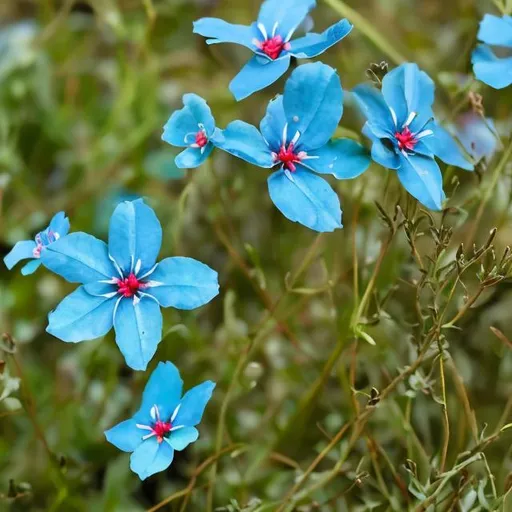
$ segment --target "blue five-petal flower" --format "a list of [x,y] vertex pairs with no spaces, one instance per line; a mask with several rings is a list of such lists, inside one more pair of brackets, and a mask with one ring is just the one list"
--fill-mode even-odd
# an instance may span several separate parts
[[365,149],[357,143],[348,139],[331,140],[341,118],[343,109],[343,93],[339,77],[334,69],[321,63],[313,63],[298,67],[287,81],[284,93],[269,103],[266,115],[260,125],[261,133],[256,127],[241,121],[235,121],[216,135],[216,146],[248,162],[263,168],[279,168],[268,179],[269,194],[276,207],[289,219],[316,231],[327,232],[342,227],[340,202],[338,196],[326,181],[317,174],[331,174],[340,179],[354,178],[366,170],[370,161]]
[[399,179],[408,192],[431,210],[440,210],[445,196],[442,186],[442,174],[434,158],[436,156],[449,165],[454,165],[467,170],[474,170],[473,165],[467,161],[457,144],[449,133],[435,122],[432,110],[435,86],[429,76],[412,63],[406,63],[396,68],[384,77],[381,92],[368,85],[357,86],[353,91],[356,99],[367,119],[363,132],[372,142],[372,160],[387,168],[396,170]]
[[46,250],[48,246],[68,234],[70,227],[69,221],[64,212],[58,212],[52,219],[48,227],[36,235],[34,240],[21,241],[17,242],[11,251],[4,257],[4,263],[10,271],[20,260],[31,259],[21,270],[23,275],[29,275],[36,271],[41,264],[41,256]]
[[159,307],[172,307],[189,310],[204,305],[217,295],[219,290],[217,273],[207,266],[191,258],[171,257],[156,263],[161,244],[162,230],[154,211],[140,199],[119,203],[110,220],[108,245],[92,236],[81,232],[71,234],[51,244],[41,254],[41,260],[46,267],[70,281],[83,284],[62,301],[49,315],[48,332],[67,342],[78,342],[103,336],[114,326],[116,334],[116,342],[124,356],[127,364],[135,370],[144,370],[155,353],[162,336],[162,316]]
[[353,27],[346,19],[339,21],[321,34],[309,33],[303,37],[292,40],[293,34],[305,20],[308,14],[316,5],[316,0],[265,0],[261,7],[257,21],[248,26],[234,25],[215,18],[202,18],[194,23],[194,32],[208,38],[207,44],[230,43],[239,44],[252,50],[255,54],[230,84],[230,89],[237,100],[241,100],[272,84],[287,71],[292,57],[301,58],[311,58],[319,55],[348,35]]
[[195,168],[201,165],[208,157],[211,153],[214,147],[214,136],[217,130],[211,111],[205,100],[197,95],[188,93],[183,96],[183,108],[173,113],[165,125],[162,136],[162,140],[174,146],[187,148],[176,157],[175,162],[178,168]]
[[105,432],[106,439],[120,450],[132,453],[130,460],[130,468],[143,480],[156,473],[166,470],[172,462],[175,450],[181,451],[198,439],[199,434],[196,425],[200,423],[205,408],[211,396],[216,383],[208,380],[190,390],[182,397],[182,382],[178,369],[170,362],[160,362],[151,375],[143,393],[141,407],[132,418],[124,421]]
[[497,57],[490,46],[496,46],[512,49],[512,16],[505,15],[501,18],[490,14],[486,14],[480,24],[478,35],[478,40],[487,44],[481,44],[477,46],[472,55],[472,60],[474,72],[477,78],[488,85],[496,89],[502,89],[512,84],[512,56],[501,58]]

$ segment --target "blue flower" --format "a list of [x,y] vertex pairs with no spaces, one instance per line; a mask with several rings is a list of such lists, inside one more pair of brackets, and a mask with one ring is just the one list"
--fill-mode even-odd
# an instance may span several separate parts
[[498,148],[499,138],[494,122],[491,118],[485,118],[473,112],[467,112],[459,117],[456,122],[456,130],[457,136],[468,153],[476,161],[480,161],[481,159],[490,160]]
[[303,37],[292,40],[292,36],[305,20],[308,14],[316,5],[316,0],[266,0],[262,4],[257,21],[248,26],[234,25],[215,18],[204,18],[194,22],[194,32],[208,38],[207,44],[232,43],[244,46],[256,53],[230,84],[230,89],[237,100],[241,100],[273,83],[287,71],[292,57],[301,58],[311,58],[319,55],[348,35],[353,27],[347,20],[342,20],[332,26],[321,34],[309,33]]
[[490,14],[486,14],[480,24],[478,35],[478,39],[484,43],[477,46],[472,55],[472,60],[474,72],[477,78],[488,85],[496,89],[501,89],[509,86],[512,82],[512,56],[501,58],[497,57],[493,51],[488,45],[501,47],[512,48],[512,16],[505,15],[501,18]]
[[266,115],[260,125],[260,129],[241,121],[235,121],[217,135],[215,144],[220,148],[248,162],[263,168],[279,168],[268,179],[269,194],[276,207],[289,219],[316,231],[329,232],[342,227],[340,202],[337,195],[327,182],[317,174],[330,174],[339,179],[352,179],[365,171],[371,160],[362,146],[349,139],[331,139],[341,118],[343,109],[343,93],[338,75],[334,69],[321,63],[302,65],[296,69],[286,83],[284,95],[278,96],[269,103]]
[[164,127],[164,131],[162,135],[162,140],[174,146],[187,148],[176,157],[175,161],[177,168],[194,168],[199,166],[208,158],[214,147],[212,140],[217,130],[215,126],[215,122],[210,109],[205,100],[194,94],[184,94],[183,99],[184,108],[173,113]]
[[436,156],[449,165],[454,165],[467,170],[474,170],[473,165],[467,161],[451,135],[435,121],[432,109],[435,86],[429,76],[412,63],[406,63],[396,68],[384,77],[381,92],[368,85],[357,86],[353,91],[356,99],[367,119],[363,132],[373,143],[371,152],[373,160],[384,167],[396,170],[399,179],[407,191],[427,207],[433,210],[440,210],[445,196],[442,186],[442,177],[440,169],[434,158]]
[[24,275],[28,275],[34,273],[42,263],[41,256],[46,250],[48,246],[68,234],[70,226],[69,219],[66,217],[64,212],[58,212],[52,219],[48,227],[36,235],[34,241],[30,240],[17,242],[14,247],[4,258],[4,263],[10,271],[19,261],[27,259],[33,260],[25,265],[20,272]]
[[66,342],[78,342],[104,336],[113,326],[116,333],[116,342],[124,356],[127,364],[135,370],[144,370],[155,353],[162,336],[162,318],[160,307],[174,307],[179,309],[190,310],[206,304],[219,293],[217,273],[205,265],[193,259],[182,257],[171,257],[156,263],[162,240],[162,228],[153,210],[140,199],[134,201],[119,203],[110,220],[108,245],[92,236],[81,232],[73,233],[53,243],[42,252],[41,259],[46,267],[73,283],[82,283],[80,287],[63,300],[49,316],[48,332]]
[[160,362],[151,375],[143,393],[142,405],[132,418],[122,422],[105,432],[106,440],[124,452],[131,452],[130,468],[143,480],[156,473],[166,470],[173,461],[174,450],[181,451],[198,439],[199,434],[195,426],[200,423],[205,408],[211,396],[216,383],[208,380],[190,390],[181,398],[183,381],[182,383],[178,369],[170,362]]

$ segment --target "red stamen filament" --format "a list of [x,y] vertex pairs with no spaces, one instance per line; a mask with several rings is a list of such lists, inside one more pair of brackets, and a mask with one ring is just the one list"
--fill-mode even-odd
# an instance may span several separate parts
[[134,274],[130,273],[128,277],[123,279],[118,279],[117,281],[118,289],[118,293],[128,298],[132,297],[141,289],[145,288],[144,283],[140,282]]
[[274,154],[274,160],[283,164],[284,168],[292,172],[296,172],[296,163],[300,163],[306,154],[302,152],[296,153],[294,151],[294,144],[290,143],[288,146],[282,145],[278,153]]
[[404,150],[404,149],[412,151],[415,147],[418,141],[408,127],[406,127],[400,132],[396,132],[395,137],[398,142],[398,146],[400,150]]
[[202,148],[207,145],[208,141],[208,139],[204,131],[202,130],[201,130],[196,133],[195,138],[195,142],[199,148]]
[[172,425],[170,422],[166,422],[159,420],[153,425],[152,430],[152,432],[156,435],[158,443],[162,443],[166,435],[167,434],[171,431]]
[[258,48],[270,58],[274,60],[278,58],[283,50],[288,50],[291,48],[290,43],[284,41],[280,35],[277,35],[264,41],[256,41],[255,43]]

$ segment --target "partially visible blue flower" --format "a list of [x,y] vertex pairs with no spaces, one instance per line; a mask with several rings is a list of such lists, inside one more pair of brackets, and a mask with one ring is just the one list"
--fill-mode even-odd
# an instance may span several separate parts
[[185,94],[183,97],[183,108],[173,113],[164,127],[162,136],[162,140],[174,146],[188,148],[175,157],[175,163],[178,168],[194,168],[199,166],[208,158],[214,147],[212,140],[217,130],[215,126],[215,122],[210,109],[205,100],[195,94]]
[[512,56],[501,58],[497,57],[490,46],[506,47],[512,50],[512,16],[505,15],[501,18],[490,14],[486,14],[480,24],[478,35],[478,40],[487,44],[481,44],[477,46],[472,55],[472,60],[474,72],[477,78],[488,85],[496,89],[501,89],[509,86],[512,82]]
[[181,451],[199,438],[199,432],[195,427],[200,423],[205,408],[211,396],[216,383],[208,380],[190,390],[182,397],[182,382],[178,369],[170,362],[160,362],[151,375],[143,393],[141,407],[132,418],[122,422],[105,432],[106,440],[123,451],[131,453],[130,468],[143,480],[156,473],[166,470],[172,462],[175,450]]
[[141,200],[119,203],[111,218],[108,245],[92,236],[81,232],[73,233],[53,243],[42,252],[41,257],[44,265],[70,282],[83,284],[62,301],[49,315],[48,332],[66,342],[78,342],[104,336],[113,326],[116,333],[116,342],[124,356],[127,364],[135,370],[144,370],[155,353],[162,336],[162,318],[160,307],[171,307],[187,310],[195,309],[207,303],[218,294],[219,287],[216,272],[207,266],[191,258],[171,257],[156,263],[162,240],[162,229],[154,211]]
[[483,118],[477,114],[472,112],[468,112],[456,118],[456,128],[457,136],[470,156],[476,161],[483,159],[490,160],[498,148],[499,137],[492,118]]
[[11,251],[4,257],[4,263],[10,271],[19,261],[27,259],[33,260],[25,265],[20,272],[24,275],[28,275],[34,273],[42,263],[41,256],[49,245],[55,242],[68,234],[70,227],[69,221],[64,212],[58,212],[52,219],[48,227],[36,235],[34,240],[30,240],[17,242]]
[[4,26],[0,30],[0,77],[3,78],[16,69],[27,67],[35,61],[37,54],[34,47],[33,42],[37,34],[38,28],[34,20],[26,20]]
[[276,207],[288,218],[318,232],[329,232],[342,227],[340,202],[338,196],[330,186],[319,174],[330,174],[339,179],[351,179],[365,171],[370,162],[367,152],[361,145],[350,139],[331,139],[341,118],[343,110],[343,93],[339,77],[334,69],[321,63],[313,63],[298,67],[287,81],[283,96],[278,96],[269,103],[266,115],[261,122],[260,129],[241,121],[235,121],[217,135],[215,143],[219,148],[260,167],[278,169],[268,179],[269,194]]
[[407,191],[427,207],[433,210],[440,210],[445,197],[442,185],[442,175],[434,156],[449,164],[473,171],[473,165],[467,161],[459,147],[450,134],[435,121],[432,109],[435,86],[430,77],[413,63],[405,63],[384,76],[382,87],[382,92],[368,85],[357,86],[353,92],[356,99],[367,119],[363,132],[373,143],[371,152],[373,160],[384,167],[396,170],[399,179]]
[[319,55],[348,35],[353,26],[345,19],[333,25],[321,34],[309,33],[303,37],[292,40],[292,36],[307,17],[309,12],[316,6],[316,0],[265,0],[261,7],[257,21],[248,26],[230,24],[220,19],[212,18],[202,18],[194,23],[194,32],[208,38],[206,44],[233,43],[242,45],[256,53],[230,84],[230,89],[237,100],[241,100],[272,84],[287,71],[292,57],[301,58],[312,58]]

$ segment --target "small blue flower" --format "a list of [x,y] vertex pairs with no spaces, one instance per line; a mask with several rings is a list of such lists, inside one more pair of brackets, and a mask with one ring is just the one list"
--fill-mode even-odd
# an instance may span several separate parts
[[490,160],[498,148],[499,138],[494,122],[491,118],[485,118],[473,112],[467,112],[459,117],[456,122],[456,132],[457,136],[468,153],[475,161],[480,161],[481,159]]
[[58,212],[52,219],[48,227],[36,235],[34,241],[30,240],[17,242],[14,247],[4,258],[4,263],[10,271],[19,261],[26,259],[32,259],[21,270],[22,275],[28,275],[34,273],[42,263],[41,256],[49,245],[55,242],[68,234],[70,227],[69,219],[66,217],[64,212]]
[[509,86],[512,82],[512,56],[503,58],[497,57],[493,51],[488,45],[501,47],[512,48],[512,16],[505,15],[501,18],[490,14],[486,14],[480,24],[478,35],[478,39],[484,43],[477,46],[472,55],[472,60],[474,72],[477,78],[488,85],[496,89],[501,89]]
[[53,243],[42,252],[41,257],[44,265],[70,282],[83,284],[66,298],[49,315],[48,332],[66,342],[78,342],[104,336],[113,326],[116,333],[116,342],[124,356],[127,364],[135,370],[144,370],[155,353],[162,336],[162,318],[160,307],[171,307],[187,310],[195,309],[207,303],[218,294],[219,287],[216,272],[194,259],[182,257],[171,257],[156,263],[162,240],[162,229],[154,211],[141,199],[119,203],[110,220],[108,245],[92,236],[81,232],[73,233]]
[[208,380],[189,390],[182,398],[182,382],[178,369],[170,362],[160,362],[151,375],[143,393],[142,404],[140,408],[131,419],[122,422],[105,432],[106,440],[123,451],[131,453],[130,468],[142,481],[156,473],[166,470],[172,463],[175,450],[181,451],[198,439],[199,434],[195,426],[200,423],[205,408],[211,396],[216,383]]
[[436,156],[446,163],[468,170],[474,170],[473,165],[467,161],[451,135],[435,121],[432,109],[435,86],[429,76],[412,63],[405,63],[384,76],[381,92],[368,85],[357,86],[353,91],[356,99],[367,119],[363,132],[373,143],[371,152],[373,160],[384,167],[396,170],[399,179],[408,192],[431,210],[440,210],[445,196],[442,186],[442,177],[440,169],[434,158]]
[[173,113],[164,127],[164,131],[162,135],[162,140],[174,146],[187,148],[176,157],[175,161],[177,168],[195,168],[202,164],[208,157],[214,148],[214,144],[212,140],[217,130],[215,126],[215,122],[210,109],[205,100],[194,94],[184,94],[183,99],[184,108]]
[[234,25],[215,18],[204,18],[194,22],[194,32],[208,38],[206,44],[231,43],[239,44],[252,50],[255,54],[230,84],[230,89],[237,100],[241,100],[272,84],[287,71],[292,57],[301,58],[311,58],[319,55],[348,35],[353,26],[345,19],[333,25],[321,34],[309,33],[303,37],[292,40],[293,34],[303,23],[309,13],[316,5],[316,0],[266,0],[262,4],[257,21],[248,26]]
[[343,110],[343,93],[339,77],[334,69],[321,63],[313,63],[298,67],[287,81],[283,96],[278,96],[269,103],[266,115],[260,125],[260,132],[256,127],[241,121],[235,121],[217,135],[215,143],[219,148],[260,167],[267,168],[279,168],[268,179],[269,194],[276,207],[290,220],[320,232],[329,232],[342,227],[340,202],[338,196],[326,181],[317,174],[330,174],[339,179],[351,179],[365,171],[370,162],[369,156],[361,145],[349,139],[331,139],[341,118]]

